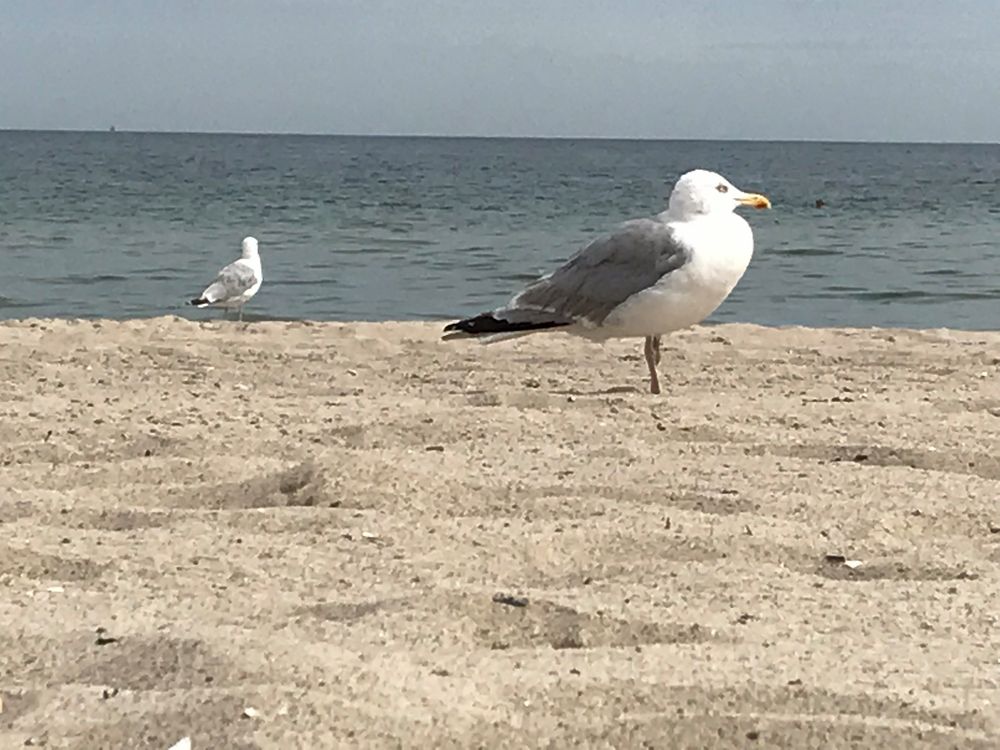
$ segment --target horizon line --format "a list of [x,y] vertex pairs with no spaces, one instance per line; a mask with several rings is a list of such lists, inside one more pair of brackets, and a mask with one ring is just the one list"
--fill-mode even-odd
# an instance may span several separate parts
[[908,140],[828,139],[803,137],[781,138],[701,138],[685,136],[681,137],[575,135],[500,135],[423,133],[351,133],[283,131],[178,130],[162,130],[124,129],[113,126],[103,130],[88,128],[16,128],[0,127],[0,133],[58,133],[166,135],[282,137],[335,138],[351,138],[489,140],[587,141],[652,142],[787,143],[877,145],[1000,145],[1000,141],[977,140],[965,141],[939,140]]

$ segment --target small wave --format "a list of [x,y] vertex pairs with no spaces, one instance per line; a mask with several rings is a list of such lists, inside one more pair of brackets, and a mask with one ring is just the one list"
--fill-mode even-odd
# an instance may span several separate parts
[[530,283],[538,280],[546,274],[543,270],[536,273],[518,272],[498,275],[500,279],[507,281],[521,282]]
[[295,287],[326,286],[336,282],[333,279],[305,278],[303,279],[284,279],[277,281],[266,282],[270,288]]
[[810,257],[841,255],[841,253],[835,250],[816,248],[796,248],[794,249],[779,249],[770,251],[768,254],[782,255],[787,256]]
[[869,291],[857,292],[849,296],[854,299],[865,301],[887,303],[904,301],[937,304],[956,301],[987,300],[995,300],[1000,298],[1000,290],[983,291],[947,292],[930,292],[915,290],[900,290],[896,291]]
[[918,275],[927,276],[943,276],[966,277],[971,277],[975,275],[956,269],[950,269],[944,268],[942,269],[933,269],[917,272]]
[[119,282],[128,281],[129,277],[118,274],[97,274],[93,275],[75,274],[61,277],[32,277],[27,280],[37,283],[53,285],[68,286],[80,284],[84,284],[106,282]]
[[329,296],[314,297],[310,297],[303,300],[306,304],[328,304],[326,303],[340,304],[344,304],[344,298],[338,295],[327,295]]
[[25,309],[36,308],[45,306],[45,302],[34,302],[21,300],[0,296],[0,309]]
[[[356,243],[363,246],[357,248],[340,250],[341,253],[360,252],[381,252],[387,249],[395,250],[402,246],[424,247],[439,244],[435,241],[416,238],[376,237],[369,235],[340,235],[337,240],[343,243]],[[372,242],[386,247],[373,247]]]

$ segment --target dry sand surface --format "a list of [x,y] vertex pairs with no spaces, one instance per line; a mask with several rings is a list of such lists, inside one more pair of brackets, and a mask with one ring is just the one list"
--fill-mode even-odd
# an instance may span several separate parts
[[743,326],[700,328],[664,339],[663,396],[648,394],[640,341],[596,345],[554,334],[491,346],[438,340],[441,326],[428,324],[199,323],[164,318],[130,322],[25,321],[0,325],[2,392],[0,427],[0,747],[158,748],[190,736],[193,749],[383,747],[997,748],[1000,738],[1000,335],[990,333],[777,329]]

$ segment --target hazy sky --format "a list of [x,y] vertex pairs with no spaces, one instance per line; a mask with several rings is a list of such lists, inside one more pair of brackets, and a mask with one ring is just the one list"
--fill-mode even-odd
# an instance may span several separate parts
[[1000,0],[503,0],[0,0],[0,128],[119,129],[339,133],[388,133],[696,138],[1000,141]]

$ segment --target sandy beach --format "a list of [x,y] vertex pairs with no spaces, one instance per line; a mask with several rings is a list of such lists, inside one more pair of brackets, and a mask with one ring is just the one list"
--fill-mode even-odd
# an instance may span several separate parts
[[771,329],[744,325],[703,327],[664,338],[661,396],[649,395],[640,341],[593,344],[556,334],[485,347],[472,342],[439,342],[439,324],[231,323],[160,318],[129,322],[20,321],[0,324],[0,531],[0,748],[166,748],[188,736],[194,748],[468,747],[765,748],[998,748],[1000,732],[1000,334],[944,331]]

